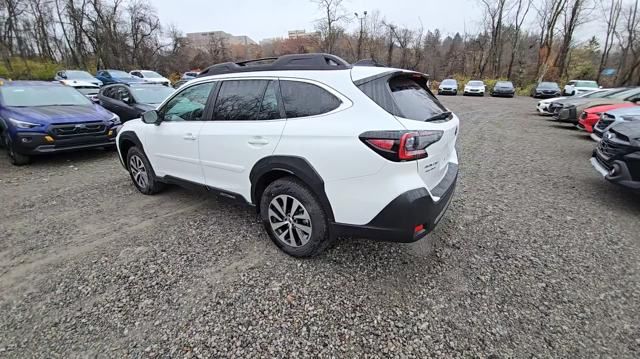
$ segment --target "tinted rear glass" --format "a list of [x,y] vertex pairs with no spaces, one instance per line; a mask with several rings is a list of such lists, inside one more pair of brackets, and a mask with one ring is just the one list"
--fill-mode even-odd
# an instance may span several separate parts
[[280,81],[282,98],[287,118],[291,118],[311,116],[323,114],[332,111],[340,106],[341,101],[333,95],[325,90],[315,85],[309,83],[293,81]]
[[434,97],[428,92],[417,82],[411,78],[401,77],[397,77],[389,80],[389,86],[391,90],[393,99],[402,115],[402,117],[415,120],[424,121],[434,116],[443,113],[444,109]]

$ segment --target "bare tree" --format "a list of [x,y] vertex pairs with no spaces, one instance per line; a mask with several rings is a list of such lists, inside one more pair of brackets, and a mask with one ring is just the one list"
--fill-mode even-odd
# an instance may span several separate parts
[[310,0],[314,3],[324,12],[324,18],[317,21],[317,29],[321,32],[324,42],[323,47],[326,52],[330,53],[334,52],[334,48],[337,40],[340,35],[344,30],[339,24],[349,19],[342,5],[343,0]]
[[554,43],[557,22],[567,6],[567,0],[542,0],[540,6],[536,8],[538,15],[538,22],[540,27],[539,42],[539,48],[537,72],[540,81],[545,75],[549,66],[549,61]]
[[568,62],[568,57],[574,33],[577,27],[584,23],[587,17],[582,16],[584,11],[586,10],[589,5],[588,0],[570,0],[565,8],[563,12],[564,16],[563,39],[557,56],[553,66],[559,69],[559,75],[563,77],[565,76]]
[[606,22],[606,34],[604,46],[602,52],[600,63],[598,70],[597,81],[599,82],[603,71],[608,61],[610,52],[612,48],[613,44],[613,40],[614,34],[617,28],[620,15],[622,7],[622,0],[610,0],[610,4],[607,10],[604,6],[604,2],[601,4],[603,12],[608,14]]
[[514,31],[513,38],[511,44],[511,54],[507,72],[507,78],[510,79],[512,78],[512,74],[514,62],[519,45],[520,45],[521,31],[522,26],[530,10],[533,1],[527,0],[517,0],[515,7],[515,12],[513,20],[513,27]]

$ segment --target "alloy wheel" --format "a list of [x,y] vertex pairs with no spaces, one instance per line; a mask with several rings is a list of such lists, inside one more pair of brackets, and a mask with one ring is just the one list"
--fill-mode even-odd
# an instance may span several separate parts
[[269,203],[268,214],[269,222],[273,231],[278,239],[285,244],[289,246],[296,247],[304,246],[310,239],[312,234],[312,226],[309,214],[305,207],[294,197],[287,195],[278,195]]
[[136,155],[132,155],[129,161],[129,166],[131,174],[136,184],[141,188],[147,188],[148,184],[148,174],[143,162],[141,158]]

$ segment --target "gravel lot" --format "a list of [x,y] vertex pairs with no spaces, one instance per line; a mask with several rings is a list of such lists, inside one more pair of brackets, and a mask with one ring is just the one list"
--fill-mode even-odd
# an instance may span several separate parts
[[207,198],[177,187],[150,198],[137,193],[113,152],[96,151],[45,158],[20,169],[0,160],[0,357],[318,357],[640,357],[640,197],[603,181],[587,162],[594,145],[583,133],[534,115],[534,100],[457,97],[442,100],[463,119],[460,149],[461,176],[457,193],[447,215],[428,239],[410,245],[343,239],[323,256],[310,260],[297,260],[280,253],[268,238],[252,210],[224,199]]

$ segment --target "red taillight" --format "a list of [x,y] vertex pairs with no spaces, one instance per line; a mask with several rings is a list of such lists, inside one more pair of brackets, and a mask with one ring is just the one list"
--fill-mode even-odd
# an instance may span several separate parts
[[367,140],[368,143],[380,149],[385,150],[390,150],[393,148],[395,141],[393,140],[373,139],[369,139],[371,140]]
[[411,160],[423,158],[427,157],[427,153],[426,148],[417,148],[420,146],[419,141],[419,133],[406,133],[401,136],[398,155],[401,160]]
[[424,230],[424,225],[422,224],[415,226],[414,230],[414,234],[416,234]]
[[436,131],[372,131],[361,134],[360,139],[371,148],[380,155],[392,161],[398,162],[403,161],[415,160],[428,157],[427,148],[432,144],[440,140],[444,131],[434,130]]

